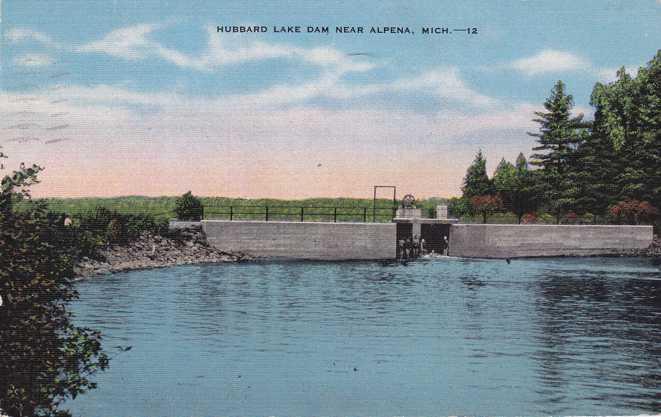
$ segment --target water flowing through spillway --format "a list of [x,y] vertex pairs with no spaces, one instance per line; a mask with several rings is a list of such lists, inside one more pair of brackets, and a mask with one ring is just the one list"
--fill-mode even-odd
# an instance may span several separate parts
[[79,416],[343,415],[413,415],[484,414],[512,415],[531,414],[637,414],[661,410],[658,394],[661,384],[661,272],[651,259],[603,258],[567,258],[500,261],[437,260],[387,264],[373,262],[319,263],[300,262],[189,266],[110,275],[79,282],[81,298],[74,307],[78,323],[103,330],[107,347],[132,345],[132,350],[119,354],[111,363],[110,369],[97,377],[99,388],[67,404]]

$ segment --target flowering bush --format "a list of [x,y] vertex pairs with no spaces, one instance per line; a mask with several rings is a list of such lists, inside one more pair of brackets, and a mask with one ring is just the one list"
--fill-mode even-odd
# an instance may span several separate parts
[[536,213],[532,212],[534,213],[526,213],[522,218],[522,223],[525,224],[533,224],[537,222],[538,220]]
[[565,223],[569,224],[573,224],[577,223],[578,219],[578,215],[575,212],[571,211],[564,216]]
[[652,221],[659,213],[659,211],[647,201],[643,201],[631,199],[621,201],[610,207],[610,215],[615,218],[617,222],[623,222],[631,224],[638,224],[642,221]]
[[496,195],[478,195],[480,196],[475,196],[470,199],[471,207],[474,212],[482,214],[484,223],[488,222],[487,221],[487,216],[503,208],[503,203],[500,197]]

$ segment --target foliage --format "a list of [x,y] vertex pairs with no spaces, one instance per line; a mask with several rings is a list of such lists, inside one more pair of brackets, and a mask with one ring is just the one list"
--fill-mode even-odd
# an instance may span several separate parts
[[[90,378],[96,372],[108,367],[108,358],[101,348],[101,336],[97,331],[74,326],[67,304],[78,296],[73,286],[73,249],[62,242],[60,231],[64,227],[57,216],[49,215],[45,205],[25,202],[29,195],[24,191],[37,181],[37,175],[41,170],[39,166],[23,167],[19,170],[3,178],[0,194],[0,294],[4,300],[0,310],[0,410],[12,416],[66,416],[70,414],[59,408],[66,399],[73,398],[97,386]],[[13,208],[13,202],[24,200],[24,210],[18,211]]]
[[531,164],[541,168],[539,184],[544,185],[539,190],[543,195],[550,211],[554,213],[558,222],[562,213],[570,210],[578,194],[571,173],[577,162],[576,150],[585,138],[587,124],[582,121],[584,115],[572,116],[571,112],[573,108],[573,97],[565,92],[565,86],[562,81],[558,81],[553,88],[550,96],[544,103],[545,112],[535,112],[537,118],[533,120],[540,125],[539,132],[528,134],[537,138],[538,146],[533,148],[534,153],[531,157]]
[[533,224],[538,222],[538,218],[535,212],[532,213],[527,213],[523,215],[520,221],[520,223],[527,224]]
[[487,224],[487,216],[503,208],[503,204],[500,197],[496,195],[483,195],[481,196],[477,196],[471,197],[470,201],[473,211],[482,215],[483,217],[483,223]]
[[469,198],[460,197],[456,197],[449,200],[448,204],[448,208],[449,216],[459,218],[466,216],[471,214],[471,207]]
[[116,211],[108,209],[104,207],[98,207],[91,213],[74,216],[76,220],[75,224],[72,230],[78,229],[78,235],[86,239],[96,243],[96,247],[104,246],[108,244],[114,244],[125,245],[134,240],[142,233],[146,231],[156,234],[164,234],[167,229],[167,222],[164,220],[157,220],[152,216],[148,214],[122,214]]
[[640,68],[635,78],[628,75],[623,68],[618,71],[618,79],[610,84],[597,84],[592,95],[592,103],[595,108],[595,126],[593,134],[602,147],[607,147],[609,152],[609,165],[613,167],[610,173],[610,182],[613,186],[610,203],[627,199],[648,200],[654,207],[661,207],[661,50],[656,55],[646,67]]
[[568,212],[564,215],[563,223],[568,224],[575,224],[579,221],[579,217],[575,212],[572,211]]
[[187,220],[200,221],[204,216],[204,209],[201,201],[189,191],[176,200],[175,212],[178,220]]
[[470,198],[476,196],[493,194],[495,190],[492,182],[488,177],[486,170],[486,160],[483,155],[481,150],[479,150],[472,163],[468,168],[464,178],[462,187],[463,197]]
[[640,222],[650,222],[659,214],[658,210],[647,201],[633,200],[624,200],[610,207],[610,214],[615,218],[618,223],[624,222],[630,224],[640,224]]

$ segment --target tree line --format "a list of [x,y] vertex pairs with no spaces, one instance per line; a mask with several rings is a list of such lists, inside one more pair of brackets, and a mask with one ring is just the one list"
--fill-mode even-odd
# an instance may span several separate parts
[[582,114],[573,115],[574,101],[561,80],[556,83],[544,104],[544,110],[536,112],[534,121],[539,125],[538,131],[527,133],[537,139],[528,159],[520,153],[514,164],[502,158],[491,179],[487,174],[485,157],[480,150],[464,176],[461,198],[453,199],[449,208],[454,215],[481,215],[485,224],[489,215],[499,211],[508,211],[515,214],[519,222],[533,222],[541,215],[551,216],[556,223],[583,221],[617,223],[658,223],[661,200],[661,51],[657,51],[653,59],[634,76],[627,73],[623,66],[617,73],[617,79],[609,83],[595,83],[589,104],[594,108],[594,120],[586,121]]

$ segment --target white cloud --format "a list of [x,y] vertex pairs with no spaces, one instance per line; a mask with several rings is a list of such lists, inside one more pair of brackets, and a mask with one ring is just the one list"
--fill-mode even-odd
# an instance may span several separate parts
[[146,36],[158,27],[152,24],[142,24],[123,28],[111,32],[100,40],[88,43],[79,47],[76,51],[83,52],[92,52],[105,53],[109,55],[126,59],[132,60],[144,58],[153,52],[153,48],[158,45],[146,39]]
[[532,56],[513,61],[509,66],[529,76],[547,73],[565,72],[587,70],[591,70],[591,65],[589,61],[579,56],[569,52],[551,49],[545,49]]
[[[405,186],[416,195],[453,194],[458,192],[462,176],[476,149],[481,147],[493,162],[504,156],[511,160],[521,151],[528,153],[532,140],[524,132],[534,129],[533,111],[539,109],[529,105],[501,106],[478,110],[441,108],[438,112],[422,113],[401,109],[330,109],[295,106],[266,108],[236,106],[225,97],[188,97],[173,92],[145,93],[122,87],[106,86],[74,86],[62,90],[0,95],[0,116],[10,126],[28,122],[38,125],[30,134],[40,139],[27,143],[7,142],[8,153],[19,160],[34,161],[49,167],[40,188],[42,194],[66,193],[70,195],[179,194],[194,185],[200,194],[249,196],[302,197],[320,195],[365,195],[378,180]],[[421,88],[439,80],[429,75],[400,82],[396,88]],[[148,112],[135,112],[134,105],[154,107]],[[69,123],[68,129],[56,131],[46,127]],[[153,182],[153,171],[158,171],[162,178]],[[319,162],[323,163],[323,169],[309,171]],[[28,116],[17,113],[27,109],[35,113]],[[7,139],[29,134],[17,131]],[[68,97],[68,102],[57,103],[59,97]],[[313,94],[301,88],[300,95]],[[56,112],[67,115],[53,117]],[[295,182],[298,187],[285,186]],[[35,101],[22,102],[29,97]]]
[[446,99],[478,107],[485,107],[497,104],[497,100],[481,94],[467,86],[461,77],[459,69],[455,67],[447,67],[426,72],[418,77],[400,80],[394,83],[393,86],[396,90],[423,91],[428,91],[442,99]]
[[44,54],[31,54],[18,55],[13,61],[14,65],[25,67],[40,67],[49,65],[54,62],[52,58],[48,55]]
[[[210,71],[219,67],[278,58],[283,58],[317,67],[320,72],[316,79],[297,83],[277,84],[258,92],[223,97],[222,103],[230,103],[234,106],[244,106],[261,108],[302,103],[317,98],[326,98],[336,100],[346,100],[382,94],[420,93],[434,97],[441,101],[483,108],[498,104],[497,100],[479,93],[467,85],[461,77],[459,69],[452,67],[443,67],[434,69],[413,77],[392,80],[388,82],[364,84],[348,83],[344,80],[344,74],[371,71],[377,64],[362,57],[353,57],[331,46],[318,46],[306,48],[290,45],[256,41],[247,43],[239,41],[233,43],[233,47],[226,47],[225,42],[230,35],[220,36],[211,26],[207,30],[207,46],[200,54],[192,55],[165,46],[152,38],[153,33],[165,26],[156,24],[140,24],[114,30],[97,40],[82,45],[74,50],[79,53],[101,53],[127,60],[137,60],[159,58],[180,67],[203,71]],[[92,89],[100,97],[118,93],[113,98],[116,104],[160,105],[165,101],[173,99],[168,93],[151,94],[148,99],[156,101],[151,104],[143,102],[132,93],[118,92],[115,87],[99,86]],[[31,37],[48,41],[48,36],[24,29],[11,35],[16,39]],[[95,99],[84,94],[78,99],[91,100]]]
[[49,47],[57,49],[63,48],[61,44],[55,41],[49,36],[41,32],[30,29],[24,28],[15,28],[8,31],[5,35],[6,39],[10,42],[15,43],[26,41],[34,41],[42,44]]
[[248,62],[279,58],[297,59],[322,68],[340,73],[368,71],[373,68],[374,64],[350,57],[335,48],[327,47],[302,48],[284,44],[276,44],[257,41],[233,48],[229,48],[225,46],[219,34],[211,27],[207,29],[207,46],[205,51],[198,56],[189,55],[150,39],[150,35],[163,26],[152,24],[142,24],[114,30],[101,39],[83,45],[76,50],[79,52],[94,53],[104,53],[112,56],[130,60],[144,59],[155,56],[180,67],[203,71],[207,71],[227,65],[235,65]]
[[[616,73],[620,67],[598,67],[585,58],[569,52],[550,49],[545,49],[532,56],[519,59],[505,65],[508,68],[512,68],[529,76],[549,73],[568,72],[581,72],[595,77],[602,82],[611,82],[617,79]],[[626,65],[626,72],[633,77],[638,73],[638,66],[634,65]]]

